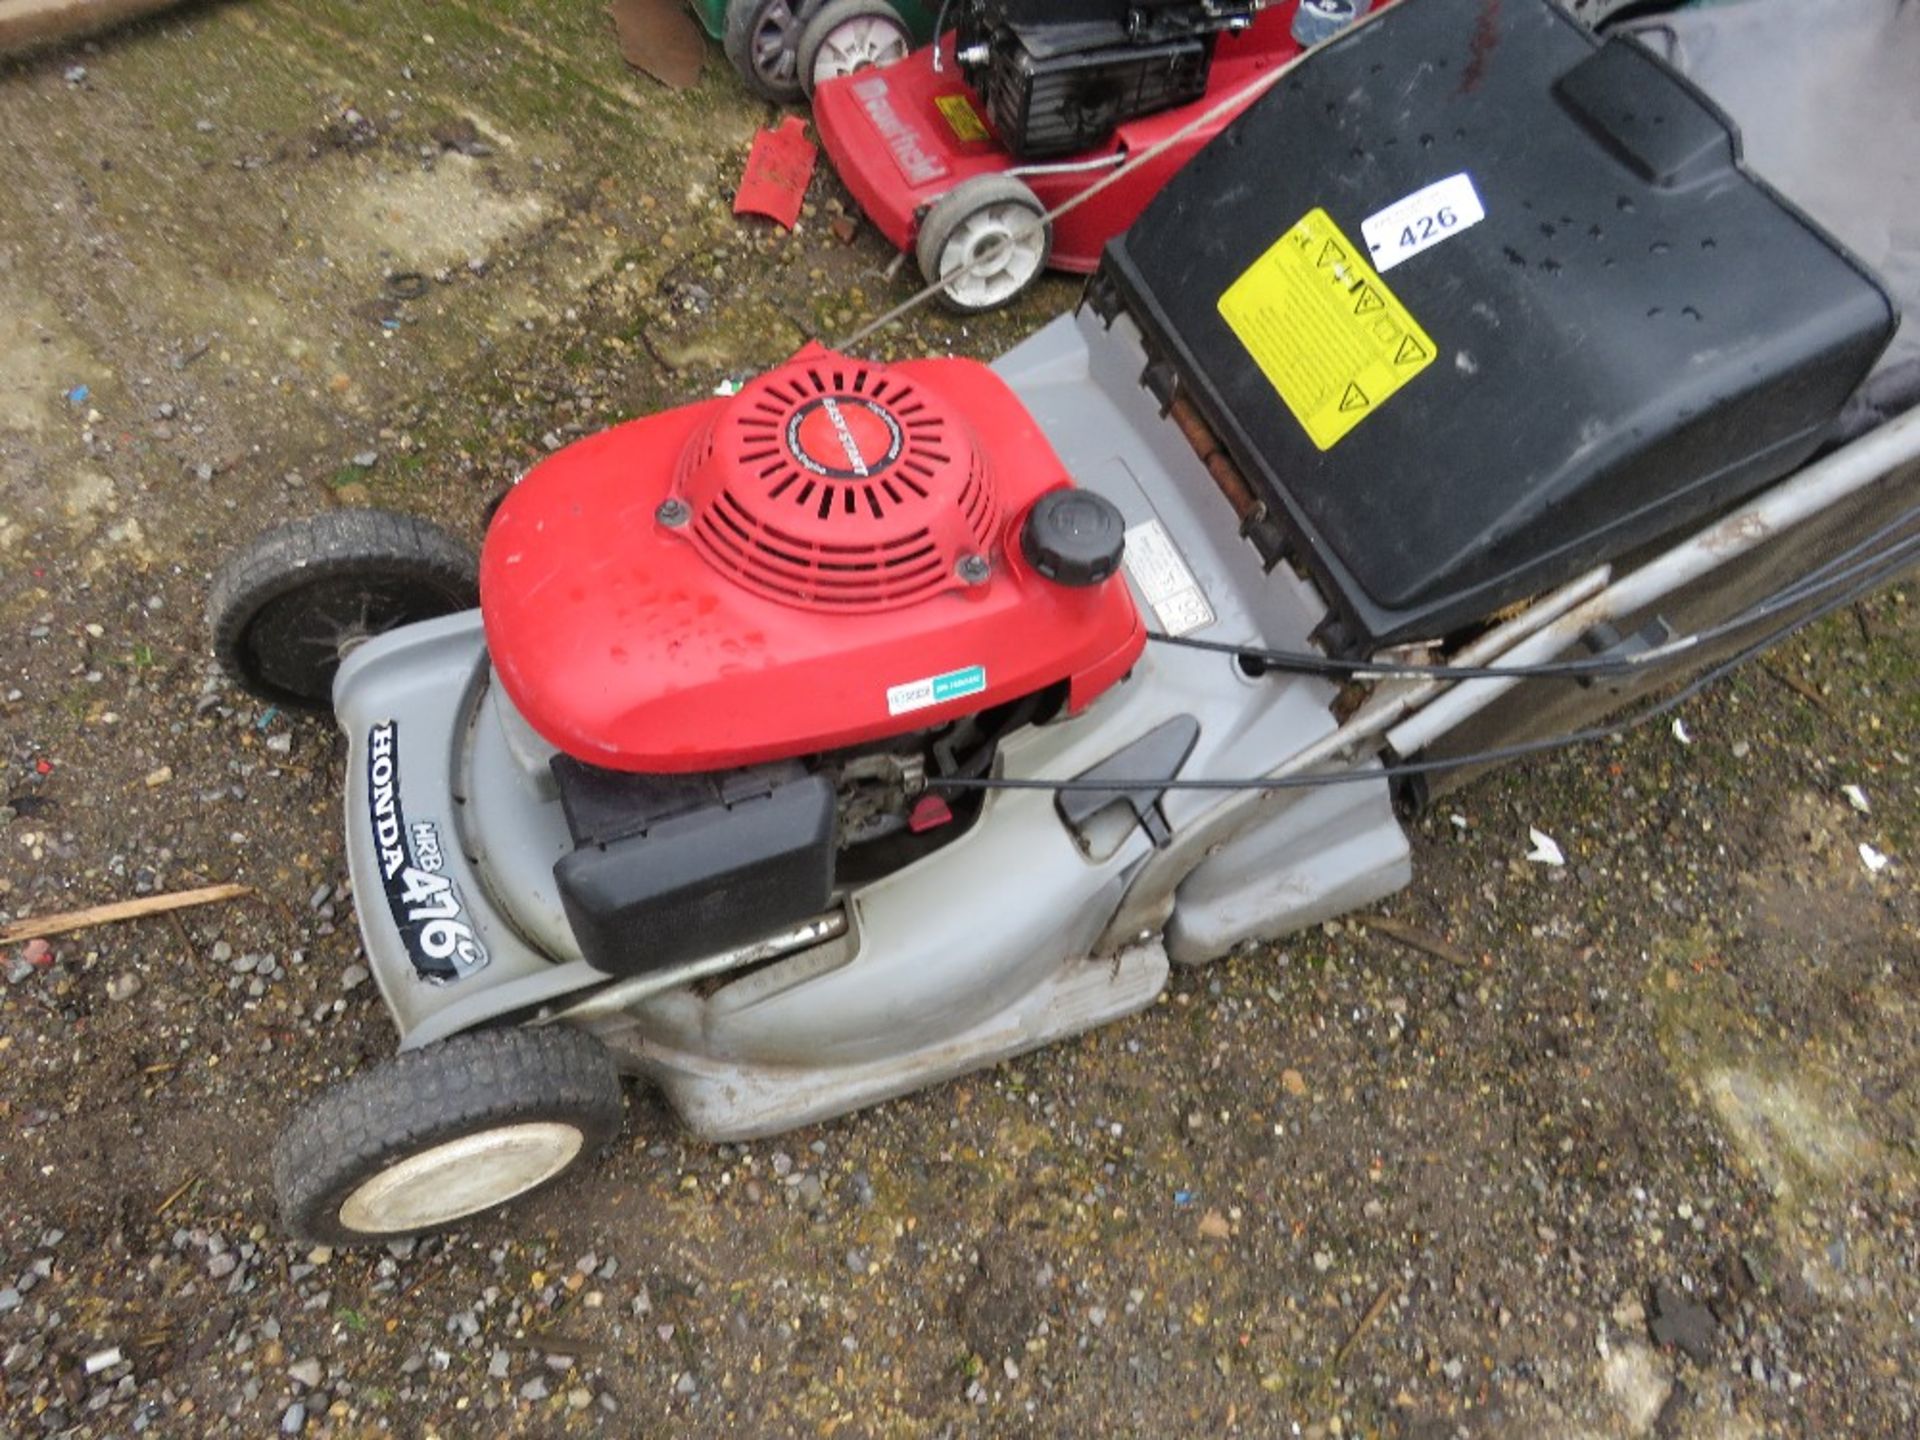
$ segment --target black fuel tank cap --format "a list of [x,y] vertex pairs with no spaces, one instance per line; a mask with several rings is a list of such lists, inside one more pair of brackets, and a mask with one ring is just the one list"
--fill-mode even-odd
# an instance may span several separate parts
[[1042,496],[1031,509],[1021,531],[1021,550],[1028,563],[1044,578],[1067,587],[1093,586],[1109,578],[1118,568],[1123,552],[1125,521],[1117,507],[1100,495],[1080,489],[1059,489]]

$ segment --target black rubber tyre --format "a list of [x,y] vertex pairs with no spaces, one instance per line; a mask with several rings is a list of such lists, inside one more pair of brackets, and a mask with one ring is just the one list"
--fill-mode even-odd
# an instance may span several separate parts
[[271,529],[230,560],[214,578],[207,610],[214,655],[230,677],[251,692],[285,707],[327,709],[339,662],[357,641],[402,625],[470,609],[478,603],[477,559],[468,545],[438,527],[414,517],[376,509],[351,509],[324,513]]
[[[797,76],[808,99],[822,79],[848,74],[903,57],[912,50],[913,35],[897,10],[885,0],[829,0],[809,15],[799,30],[797,49]],[[851,35],[863,42],[860,54],[839,54],[839,45]]]
[[797,49],[802,22],[811,6],[810,0],[729,0],[723,39],[724,52],[749,89],[761,98],[780,104],[790,104],[803,98],[797,62]]
[[1052,233],[1050,224],[997,252],[994,246],[1022,232],[1027,225],[1044,214],[1044,207],[1028,186],[1013,176],[990,174],[971,177],[937,199],[921,221],[915,249],[917,263],[928,285],[936,282],[969,257],[999,254],[986,271],[961,276],[938,294],[941,304],[960,314],[979,313],[1004,306],[1026,291],[1043,273],[1051,253]]
[[[336,1245],[371,1244],[444,1228],[550,1184],[618,1133],[624,1111],[620,1080],[609,1052],[589,1034],[562,1026],[475,1031],[396,1056],[315,1097],[284,1128],[273,1155],[274,1185],[284,1224],[298,1238]],[[534,1150],[510,1146],[538,1139]]]

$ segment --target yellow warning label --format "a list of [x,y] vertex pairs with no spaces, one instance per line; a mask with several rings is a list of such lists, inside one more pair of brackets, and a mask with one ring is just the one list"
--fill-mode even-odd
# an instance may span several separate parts
[[957,139],[963,142],[986,140],[989,132],[966,96],[957,92],[936,96],[934,102]]
[[1435,359],[1436,346],[1323,209],[1316,207],[1280,238],[1219,297],[1218,310],[1320,451],[1331,447]]

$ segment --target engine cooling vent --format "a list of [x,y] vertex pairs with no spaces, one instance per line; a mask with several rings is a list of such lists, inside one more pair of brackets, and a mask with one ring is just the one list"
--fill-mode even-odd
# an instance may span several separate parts
[[710,564],[737,583],[764,596],[811,609],[847,612],[890,609],[966,583],[959,572],[968,556],[987,555],[1000,517],[1000,503],[983,457],[964,418],[939,395],[889,369],[814,349],[746,385],[688,445],[675,482],[675,494],[689,509],[683,533]]

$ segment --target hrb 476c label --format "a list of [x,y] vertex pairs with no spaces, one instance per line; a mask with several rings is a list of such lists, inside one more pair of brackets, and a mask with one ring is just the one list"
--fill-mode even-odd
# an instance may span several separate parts
[[469,923],[458,887],[444,872],[446,862],[437,825],[429,819],[407,823],[401,799],[396,722],[384,721],[369,730],[367,779],[370,823],[384,891],[399,936],[418,975],[435,983],[459,979],[487,965],[488,955]]

